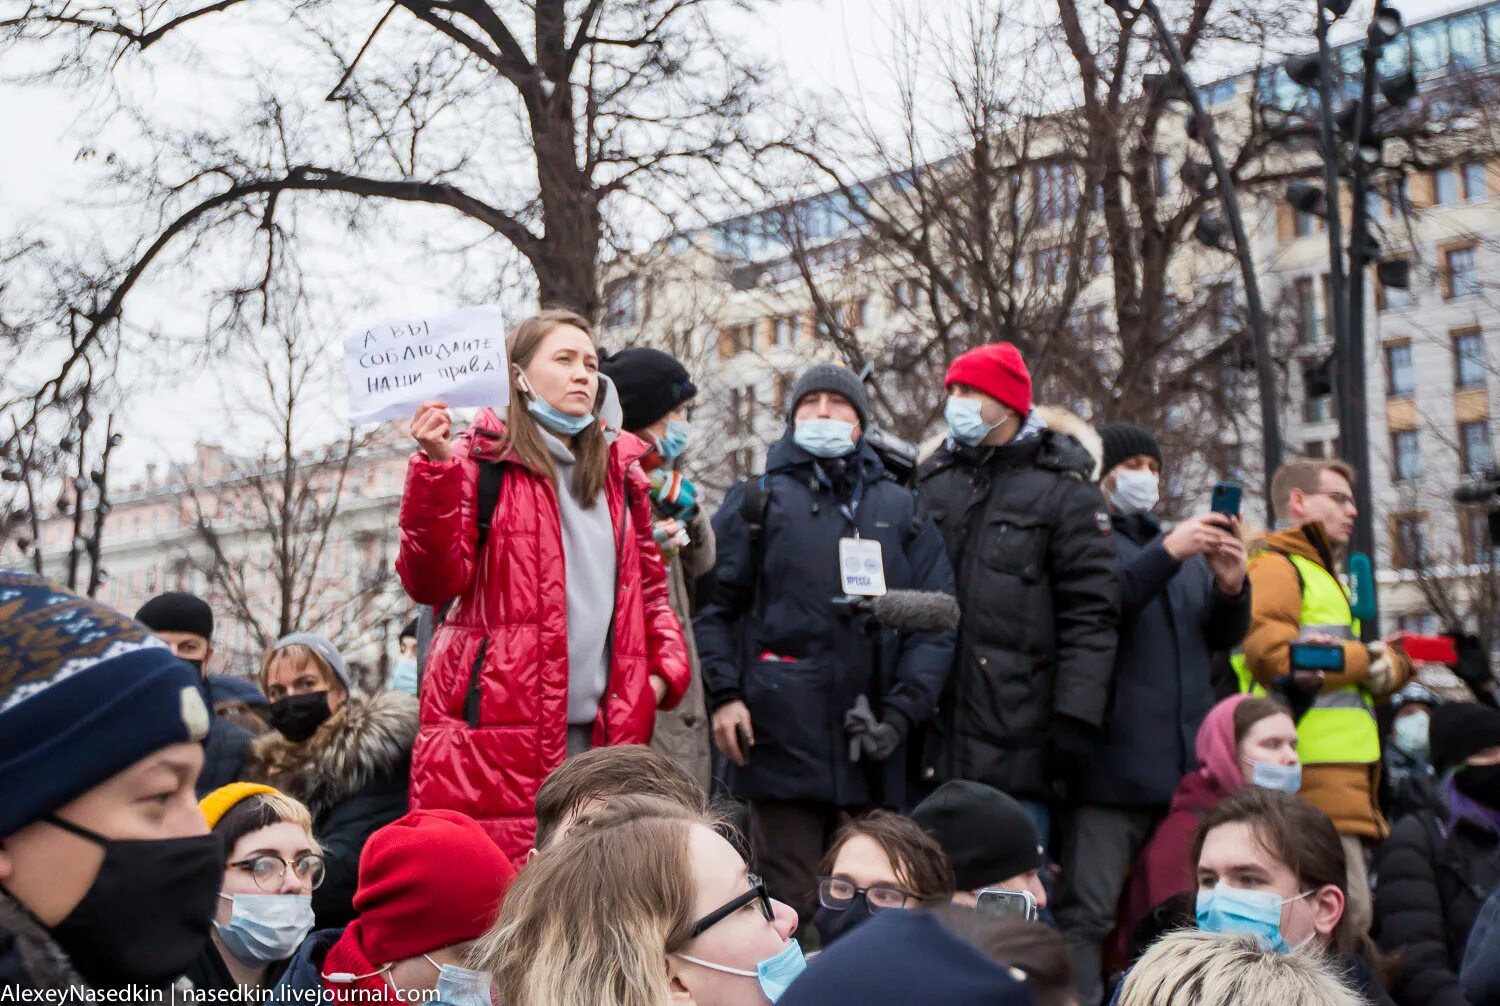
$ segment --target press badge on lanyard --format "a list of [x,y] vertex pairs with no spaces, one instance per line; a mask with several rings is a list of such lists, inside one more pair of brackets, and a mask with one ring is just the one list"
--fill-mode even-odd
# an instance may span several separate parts
[[845,537],[840,540],[839,550],[841,581],[844,592],[849,595],[873,597],[884,595],[887,591],[883,565],[882,544],[877,540]]

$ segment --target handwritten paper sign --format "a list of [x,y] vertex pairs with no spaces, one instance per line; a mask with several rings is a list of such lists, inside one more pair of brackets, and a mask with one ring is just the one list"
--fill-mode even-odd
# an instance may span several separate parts
[[502,411],[509,401],[503,315],[497,307],[486,306],[460,309],[441,314],[388,319],[351,329],[344,337],[344,371],[348,388],[349,425],[410,416],[419,402],[437,399],[451,406],[491,406]]

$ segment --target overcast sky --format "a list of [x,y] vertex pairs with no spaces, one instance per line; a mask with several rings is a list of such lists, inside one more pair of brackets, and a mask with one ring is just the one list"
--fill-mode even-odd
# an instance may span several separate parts
[[[78,150],[94,141],[79,124],[100,96],[90,91],[60,88],[3,86],[0,99],[0,234],[10,234],[22,223],[43,227],[50,236],[73,235],[86,241],[95,231],[108,233],[115,212],[90,187],[98,176],[98,163],[75,160]],[[840,95],[876,116],[890,105],[891,76],[885,69],[892,50],[891,25],[919,8],[927,16],[958,9],[966,0],[784,0],[782,0],[746,22],[745,44],[779,62],[790,85],[807,94]],[[131,381],[143,389],[123,422],[130,435],[116,458],[127,479],[138,478],[147,463],[187,459],[196,439],[236,442],[237,416],[225,405],[223,385],[236,377],[153,357],[148,366],[131,367]],[[354,234],[336,243],[320,242],[308,265],[332,284],[357,284],[369,317],[439,308],[452,302],[450,278],[411,251],[384,241],[365,248]],[[178,304],[170,282],[154,284],[126,309],[186,334],[203,323],[190,299]],[[1471,4],[1465,0],[1397,0],[1408,21]],[[214,40],[230,52],[246,41],[233,13],[214,17]],[[344,406],[342,393],[330,394],[320,426],[336,436]],[[403,211],[402,224],[441,231],[441,211]],[[1023,19],[1038,0],[1016,0],[1007,6]],[[360,319],[329,317],[330,337]],[[1371,6],[1366,0],[1353,13]]]

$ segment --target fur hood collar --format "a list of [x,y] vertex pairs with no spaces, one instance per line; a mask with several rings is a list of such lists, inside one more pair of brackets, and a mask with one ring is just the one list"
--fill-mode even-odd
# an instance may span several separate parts
[[405,770],[418,727],[418,706],[415,698],[389,689],[370,696],[352,693],[347,703],[302,744],[294,744],[275,731],[256,739],[251,751],[249,773],[252,779],[262,780],[305,803],[315,818],[364,789],[374,780]]
[[[1103,449],[1102,440],[1093,426],[1068,410],[1057,406],[1035,405],[1031,415],[1053,434],[1058,434],[1077,442],[1078,451],[1060,450],[1059,454],[1076,454],[1078,457],[1060,457],[1055,467],[1074,468],[1089,481],[1096,482],[1101,476]],[[924,461],[933,458],[947,443],[946,428],[943,432],[925,441],[920,452]]]
[[88,985],[72,966],[66,954],[34,917],[7,894],[0,893],[0,988],[11,987],[34,989],[69,989],[88,990]]

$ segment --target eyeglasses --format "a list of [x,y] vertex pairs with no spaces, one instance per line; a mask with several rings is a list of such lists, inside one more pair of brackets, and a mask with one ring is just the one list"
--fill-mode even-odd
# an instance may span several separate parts
[[916,895],[899,888],[888,885],[873,885],[867,888],[858,887],[851,881],[834,877],[824,877],[819,880],[818,892],[820,904],[827,909],[839,911],[848,909],[859,894],[865,894],[872,911],[905,908],[910,900],[916,900]]
[[1306,494],[1308,495],[1323,495],[1332,501],[1338,506],[1342,508],[1353,507],[1357,501],[1349,494],[1338,491],[1315,490]]
[[284,881],[287,867],[291,868],[295,877],[310,889],[317,889],[324,880],[326,867],[322,856],[312,853],[308,853],[291,862],[274,855],[261,855],[228,864],[230,868],[239,869],[251,873],[256,885],[265,891],[274,893],[280,889]]
[[759,902],[762,915],[769,923],[774,921],[774,909],[767,889],[761,878],[754,874],[748,874],[750,890],[698,920],[692,928],[690,938],[696,938],[704,932],[742,908],[754,902]]

